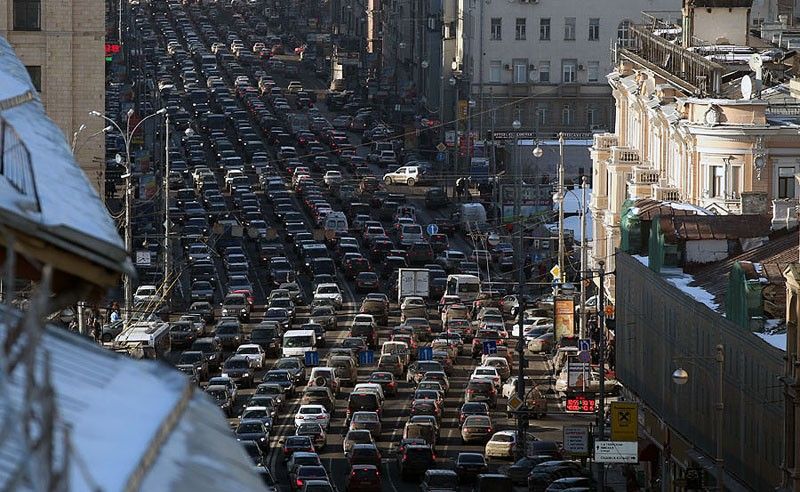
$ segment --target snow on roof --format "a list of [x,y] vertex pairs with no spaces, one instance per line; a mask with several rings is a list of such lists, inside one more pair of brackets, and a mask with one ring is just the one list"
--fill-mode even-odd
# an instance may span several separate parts
[[662,268],[661,275],[665,280],[673,285],[690,297],[699,302],[704,304],[712,310],[720,312],[720,306],[715,301],[714,295],[700,287],[690,285],[694,280],[694,276],[684,273],[681,269],[673,268]]
[[5,142],[4,155],[4,168],[0,175],[0,222],[30,233],[70,251],[92,259],[115,271],[131,268],[123,243],[112,220],[99,196],[75,161],[66,139],[60,128],[48,117],[25,68],[6,39],[0,36],[0,124]]
[[753,333],[766,342],[775,347],[781,350],[786,351],[787,339],[787,333],[779,333],[771,334],[756,332]]
[[[201,392],[182,374],[158,362],[134,360],[104,349],[77,335],[56,327],[47,326],[36,349],[37,366],[42,369],[46,352],[49,356],[57,416],[56,433],[63,434],[64,427],[69,426],[69,490],[123,490],[151,448],[159,450],[153,464],[144,471],[143,484],[159,484],[137,488],[141,490],[258,490],[259,479],[251,470],[251,461],[234,438],[218,406]],[[17,472],[28,473],[26,445],[19,426],[13,426],[13,433],[0,441],[0,488],[5,490]],[[7,403],[2,411],[20,423],[25,410],[25,365],[19,364],[0,391],[0,405]],[[21,312],[0,305],[0,319],[15,322]],[[0,339],[4,339],[7,325],[0,325]],[[180,484],[190,476],[195,478],[187,482],[192,488]],[[24,486],[11,488],[22,491],[33,490]],[[177,417],[176,425],[170,426],[171,417]],[[165,440],[159,444],[159,434]]]

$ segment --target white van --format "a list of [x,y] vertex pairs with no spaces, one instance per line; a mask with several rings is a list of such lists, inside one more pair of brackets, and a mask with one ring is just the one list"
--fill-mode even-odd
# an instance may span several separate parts
[[323,225],[325,232],[325,237],[337,236],[345,234],[348,232],[349,228],[348,220],[344,212],[338,211],[332,211],[327,214]]
[[291,330],[284,333],[282,347],[282,357],[304,357],[306,352],[315,352],[317,351],[315,330]]
[[481,291],[480,280],[476,275],[464,274],[452,274],[448,276],[446,283],[446,295],[457,295],[463,303],[469,304],[476,300]]
[[486,211],[483,205],[479,203],[466,203],[461,205],[460,210],[460,225],[463,231],[473,231],[486,225],[487,221]]

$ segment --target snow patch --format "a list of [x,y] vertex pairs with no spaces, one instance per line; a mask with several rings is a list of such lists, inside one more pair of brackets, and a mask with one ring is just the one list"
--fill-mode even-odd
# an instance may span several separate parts
[[783,351],[786,351],[787,341],[787,333],[777,333],[773,334],[754,332],[754,334],[766,342],[775,347]]
[[695,300],[705,305],[715,311],[719,312],[719,306],[716,302],[714,296],[701,287],[689,285],[694,282],[693,276],[685,273],[679,269],[662,269],[662,277],[667,281]]
[[635,255],[631,256],[644,265],[649,267],[649,257],[645,256]]

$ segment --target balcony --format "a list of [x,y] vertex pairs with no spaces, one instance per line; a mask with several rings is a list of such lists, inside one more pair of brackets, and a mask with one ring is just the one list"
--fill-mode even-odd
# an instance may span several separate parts
[[629,182],[630,184],[643,185],[652,185],[658,183],[661,177],[660,172],[652,167],[650,163],[646,162],[641,165],[634,166],[633,173]]
[[681,201],[681,193],[679,189],[673,186],[671,186],[665,183],[659,183],[653,187],[654,194],[653,198],[657,200],[673,202],[677,202]]
[[693,95],[703,97],[716,97],[721,95],[722,78],[725,71],[724,67],[684,48],[675,42],[652,32],[649,26],[638,25],[630,27],[630,39],[626,39],[624,43],[617,46],[618,56],[629,60],[635,64],[649,69]]
[[596,134],[592,137],[594,137],[593,150],[599,150],[610,151],[611,148],[617,146],[618,138],[616,134],[610,133],[603,133],[601,134]]
[[640,159],[638,150],[623,146],[612,146],[611,150],[610,165],[625,165],[632,166],[640,163]]

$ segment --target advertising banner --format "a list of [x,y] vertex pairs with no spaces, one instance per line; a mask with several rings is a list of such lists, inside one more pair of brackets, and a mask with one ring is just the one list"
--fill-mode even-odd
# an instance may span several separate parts
[[574,300],[571,298],[556,298],[554,301],[554,322],[555,342],[560,342],[563,337],[572,337],[575,335],[574,330],[574,321],[575,315]]

